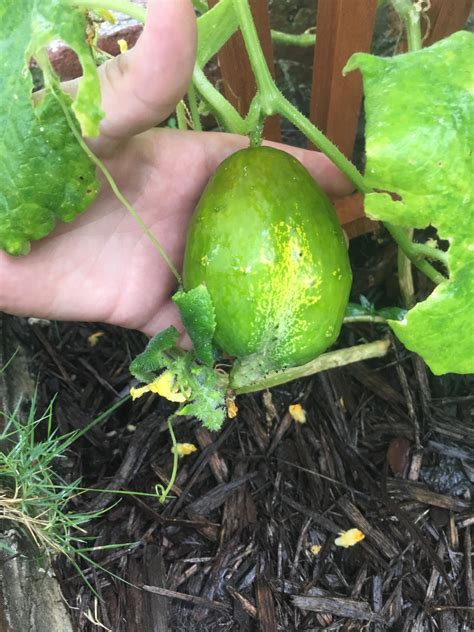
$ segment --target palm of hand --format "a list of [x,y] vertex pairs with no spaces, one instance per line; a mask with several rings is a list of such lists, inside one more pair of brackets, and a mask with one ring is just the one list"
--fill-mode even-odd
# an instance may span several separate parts
[[[248,144],[245,138],[219,133],[200,133],[148,128],[167,116],[186,89],[194,61],[194,14],[189,0],[179,0],[175,3],[150,3],[147,26],[138,44],[125,59],[116,58],[102,73],[103,106],[106,114],[100,139],[93,142],[93,149],[104,161],[125,197],[134,205],[144,222],[158,239],[179,271],[181,267],[188,220],[208,178],[224,157]],[[99,321],[137,329],[151,335],[166,326],[179,323],[176,309],[170,299],[177,282],[166,264],[140,227],[116,198],[105,183],[98,197],[88,210],[71,224],[58,226],[50,237],[33,245],[32,251],[27,257],[14,259],[0,252],[0,309],[11,313],[66,320]],[[283,146],[297,156],[330,194],[337,195],[350,191],[350,184],[323,155]],[[161,56],[167,70],[160,75],[161,83],[147,75],[164,69],[158,64],[146,71],[151,49],[158,62]],[[124,95],[129,103],[122,105]]]

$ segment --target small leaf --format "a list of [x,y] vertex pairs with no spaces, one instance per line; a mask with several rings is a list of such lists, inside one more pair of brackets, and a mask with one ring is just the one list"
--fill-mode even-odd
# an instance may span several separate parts
[[226,394],[228,386],[228,376],[208,366],[198,363],[193,353],[184,351],[175,346],[179,333],[173,326],[158,334],[152,339],[143,353],[138,356],[131,364],[130,369],[136,378],[143,382],[147,382],[146,386],[130,389],[133,400],[148,392],[155,392],[170,400],[185,404],[174,414],[194,416],[202,422],[204,426],[212,430],[218,430],[222,425],[226,416]]
[[205,285],[200,285],[186,292],[180,289],[172,298],[179,308],[181,319],[189,336],[193,342],[195,355],[201,361],[211,367],[214,362],[214,358],[212,342],[216,325],[214,307],[209,293]]
[[135,378],[142,382],[151,383],[156,376],[156,373],[168,367],[170,359],[164,352],[174,347],[180,335],[178,331],[175,327],[169,327],[155,335],[149,342],[144,352],[137,356],[130,365],[129,370]]
[[181,410],[179,414],[184,415],[192,415],[199,419],[207,429],[215,431],[220,429],[226,417],[226,389],[227,385],[219,381],[216,371],[206,366],[200,365],[196,365],[191,369],[189,381],[192,391],[192,402],[184,406]]
[[374,305],[368,301],[365,297],[361,296],[360,298],[361,304],[353,303],[349,303],[346,308],[345,318],[364,316],[379,316],[388,320],[403,320],[407,313],[407,310],[397,307],[388,307],[376,309]]

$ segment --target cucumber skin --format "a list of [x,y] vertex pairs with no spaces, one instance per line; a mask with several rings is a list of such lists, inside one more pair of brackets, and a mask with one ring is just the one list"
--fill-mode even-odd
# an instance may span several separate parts
[[352,277],[344,236],[332,204],[300,162],[285,152],[269,147],[246,148],[233,154],[220,165],[209,181],[196,208],[189,226],[183,269],[184,290],[189,290],[203,283],[207,286],[214,305],[216,318],[215,344],[229,355],[242,358],[256,354],[267,368],[282,368],[303,364],[315,358],[332,344],[338,336],[349,296]]

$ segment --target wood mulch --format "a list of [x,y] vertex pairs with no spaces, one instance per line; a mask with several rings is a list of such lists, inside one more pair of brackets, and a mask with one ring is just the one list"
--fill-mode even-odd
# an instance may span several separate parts
[[[82,477],[82,485],[105,491],[83,494],[71,502],[73,510],[109,509],[87,527],[88,547],[124,543],[123,547],[92,553],[98,567],[82,568],[97,594],[93,593],[66,559],[56,559],[55,569],[77,630],[126,632],[249,631],[384,630],[470,630],[474,620],[474,589],[471,563],[474,516],[471,500],[474,471],[474,438],[472,378],[456,376],[434,377],[419,358],[396,345],[385,359],[349,366],[288,384],[268,392],[238,398],[239,414],[218,433],[207,432],[194,419],[182,419],[174,425],[178,441],[195,443],[199,451],[180,460],[179,474],[169,500],[162,506],[157,497],[122,494],[116,490],[154,493],[157,485],[168,483],[172,461],[165,419],[173,406],[153,396],[121,405],[74,445],[67,459],[57,464],[64,478]],[[143,349],[144,337],[100,325],[54,323],[44,326],[8,318],[9,329],[30,352],[43,406],[56,394],[55,416],[62,433],[80,428],[126,395],[132,383],[127,367],[130,360]],[[382,331],[362,325],[344,328],[344,345],[379,337]],[[361,530],[366,538],[348,549],[335,545],[339,532],[353,528]],[[293,403],[301,403],[307,414],[306,424],[295,423],[287,409]],[[93,347],[87,338],[99,329],[103,334]]]

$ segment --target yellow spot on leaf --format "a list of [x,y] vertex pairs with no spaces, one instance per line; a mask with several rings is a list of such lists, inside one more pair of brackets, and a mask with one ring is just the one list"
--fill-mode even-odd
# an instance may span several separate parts
[[94,347],[96,346],[100,337],[104,335],[104,332],[100,331],[99,331],[92,333],[87,339],[89,346]]
[[315,545],[310,546],[310,552],[315,556],[319,554],[322,548],[321,545],[313,544]]
[[165,371],[152,382],[142,387],[131,387],[130,394],[133,400],[134,400],[149,392],[158,394],[172,402],[179,402],[181,403],[187,401],[188,396],[179,391],[176,383],[174,374],[169,371]]
[[124,39],[120,39],[116,41],[119,46],[119,49],[121,54],[127,52],[128,48],[128,44],[126,40]]
[[353,528],[346,531],[340,532],[339,536],[335,541],[336,546],[340,546],[346,548],[353,546],[365,538],[365,536],[358,528]]
[[171,451],[174,455],[176,453],[179,457],[183,457],[191,454],[197,451],[197,447],[191,443],[178,443],[172,447]]
[[289,412],[294,421],[298,422],[299,423],[305,423],[306,421],[306,412],[303,407],[299,404],[293,404],[289,406]]

